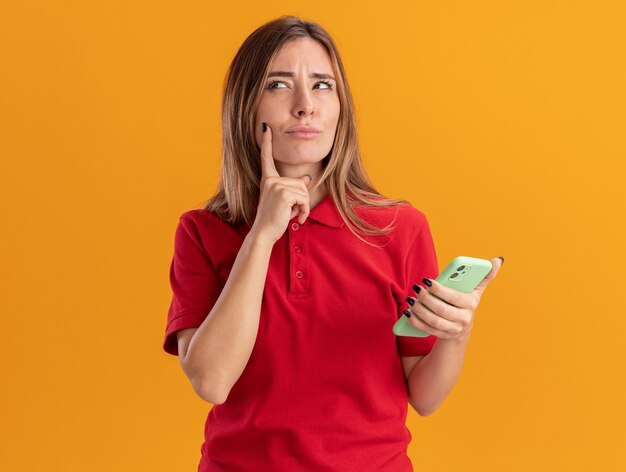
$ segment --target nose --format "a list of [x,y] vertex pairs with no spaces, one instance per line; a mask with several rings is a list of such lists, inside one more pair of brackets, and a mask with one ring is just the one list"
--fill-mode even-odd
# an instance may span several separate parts
[[310,91],[307,90],[306,87],[301,87],[299,91],[295,94],[295,101],[294,105],[293,110],[294,115],[299,118],[305,116],[311,115],[314,110],[314,106]]

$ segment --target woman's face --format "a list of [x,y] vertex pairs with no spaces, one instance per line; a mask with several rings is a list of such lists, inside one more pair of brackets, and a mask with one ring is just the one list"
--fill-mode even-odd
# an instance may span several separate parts
[[[268,76],[257,111],[255,127],[255,138],[260,149],[262,138],[262,122],[268,123],[272,132],[272,148],[274,159],[285,165],[294,165],[316,163],[322,160],[330,151],[333,144],[340,111],[340,105],[330,57],[322,45],[315,40],[309,39],[297,39],[285,43],[270,64]],[[318,128],[319,133],[297,134],[291,129],[300,126]]]

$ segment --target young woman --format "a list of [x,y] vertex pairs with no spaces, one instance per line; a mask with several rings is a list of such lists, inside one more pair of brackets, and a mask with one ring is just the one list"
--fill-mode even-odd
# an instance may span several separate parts
[[[223,130],[222,173],[218,192],[203,208],[183,212],[176,230],[170,277],[173,292],[163,347],[167,353],[177,355],[197,395],[214,405],[207,417],[199,471],[409,471],[413,468],[406,452],[412,436],[406,426],[407,402],[421,415],[429,415],[437,409],[458,379],[479,298],[502,264],[494,258],[492,271],[473,293],[466,294],[444,287],[432,280],[440,272],[426,216],[406,201],[385,198],[377,192],[367,176],[360,157],[352,99],[340,57],[331,36],[317,24],[285,16],[259,27],[244,42],[228,70],[223,99],[222,122]],[[413,325],[430,334],[427,338],[396,337],[391,326],[405,314]]]

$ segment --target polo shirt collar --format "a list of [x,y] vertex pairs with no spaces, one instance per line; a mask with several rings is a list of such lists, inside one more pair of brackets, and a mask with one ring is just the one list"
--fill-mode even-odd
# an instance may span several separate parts
[[337,228],[344,226],[344,223],[334,202],[329,192],[310,212],[308,217],[327,226]]

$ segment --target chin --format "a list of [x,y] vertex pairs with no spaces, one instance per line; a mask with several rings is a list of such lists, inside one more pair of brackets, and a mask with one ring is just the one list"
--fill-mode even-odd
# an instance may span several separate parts
[[[321,161],[328,153],[328,152],[305,150],[296,150],[285,153],[283,152],[275,152],[274,155],[275,159],[285,163],[294,164],[316,163]],[[289,156],[288,158],[284,158],[283,156]]]

